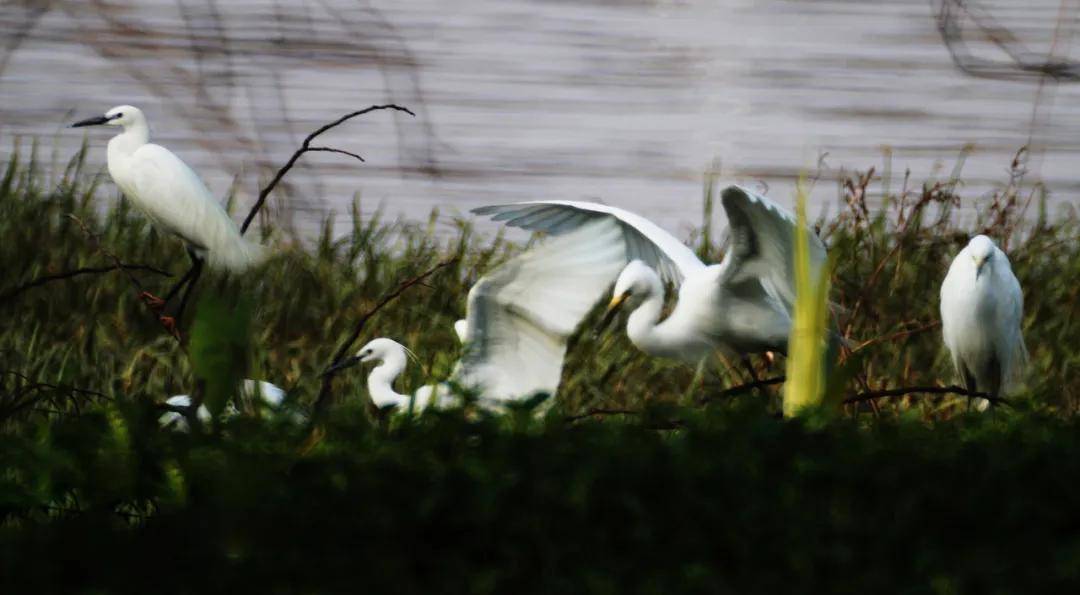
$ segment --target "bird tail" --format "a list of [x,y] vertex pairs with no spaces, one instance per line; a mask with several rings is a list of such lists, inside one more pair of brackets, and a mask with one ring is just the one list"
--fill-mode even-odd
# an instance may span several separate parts
[[234,272],[240,272],[263,263],[269,256],[269,250],[265,246],[247,240],[238,234],[233,235],[228,246],[209,251],[210,267],[224,269]]

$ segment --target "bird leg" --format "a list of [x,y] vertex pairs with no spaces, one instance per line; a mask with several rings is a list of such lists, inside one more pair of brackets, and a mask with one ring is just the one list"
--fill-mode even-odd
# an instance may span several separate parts
[[192,265],[188,270],[172,288],[171,288],[162,302],[162,307],[166,303],[172,300],[172,299],[179,291],[183,287],[188,284],[195,270],[195,262],[194,259]]
[[202,259],[192,255],[193,263],[189,281],[187,282],[187,286],[182,296],[180,304],[175,314],[173,324],[178,326],[187,304],[189,298],[201,274],[203,263]]

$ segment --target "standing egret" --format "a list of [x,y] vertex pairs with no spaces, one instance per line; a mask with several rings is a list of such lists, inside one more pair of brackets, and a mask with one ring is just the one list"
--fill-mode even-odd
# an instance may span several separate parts
[[[586,224],[562,237],[552,238],[512,258],[480,279],[469,291],[466,320],[454,323],[455,332],[464,343],[464,352],[451,377],[452,381],[466,389],[476,391],[480,404],[494,408],[541,393],[554,396],[559,384],[568,339],[596,302],[600,300],[625,261],[625,250],[619,240],[622,232],[615,221],[604,219]],[[405,405],[410,398],[393,390],[392,383],[405,367],[407,349],[392,340],[379,338],[372,341],[330,370],[339,369],[367,361],[380,361],[368,376],[368,390],[377,405]],[[430,406],[434,397],[449,394],[449,387],[441,385],[422,387],[414,396],[414,410]]]
[[[262,261],[265,257],[264,247],[243,239],[237,226],[195,172],[173,153],[164,147],[149,142],[149,128],[142,110],[125,105],[112,108],[103,115],[76,122],[71,127],[99,125],[120,126],[123,130],[108,142],[107,161],[110,176],[123,193],[161,229],[178,236],[183,240],[193,261],[193,267],[163,301],[168,301],[185,282],[193,283],[200,273],[203,261],[207,261],[210,267],[233,271],[242,271]],[[185,292],[181,310],[187,297]]]
[[[652,355],[698,363],[716,349],[742,355],[766,351],[786,352],[795,297],[793,260],[796,219],[790,212],[768,199],[735,185],[722,191],[721,200],[730,222],[731,246],[721,264],[706,265],[687,246],[649,220],[628,211],[596,203],[567,201],[538,201],[482,207],[472,211],[512,226],[558,235],[579,229],[587,223],[604,220],[616,223],[621,233],[610,239],[625,251],[624,269],[618,275],[605,324],[625,303],[634,309],[627,323],[627,335],[637,347]],[[812,271],[819,271],[826,258],[826,247],[814,233],[808,233]],[[679,285],[678,301],[672,313],[661,322],[665,281]],[[583,244],[580,251],[597,249]]]
[[[240,386],[240,392],[249,397],[259,397],[262,403],[272,409],[280,408],[286,394],[284,390],[269,382],[250,379],[244,379]],[[176,428],[182,431],[188,431],[188,424],[183,414],[178,411],[169,410],[159,417],[159,423],[163,426],[169,426],[175,424]],[[189,395],[175,395],[165,400],[166,405],[174,407],[191,407],[191,399]],[[205,404],[201,404],[195,414],[202,423],[210,423],[211,415]],[[230,403],[225,412],[226,417],[234,416],[237,412],[235,406]],[[299,417],[293,420],[299,422]]]
[[[1007,256],[986,235],[976,235],[955,257],[941,286],[940,305],[944,343],[950,352],[955,369],[969,392],[983,392],[995,398],[1016,383],[1027,360],[1027,352],[1021,331],[1023,296],[1018,280],[1013,273]],[[990,403],[980,398],[979,409],[985,409]]]

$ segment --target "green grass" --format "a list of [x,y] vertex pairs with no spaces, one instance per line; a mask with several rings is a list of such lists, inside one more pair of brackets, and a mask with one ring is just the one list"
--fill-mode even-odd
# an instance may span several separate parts
[[[872,390],[952,382],[953,376],[937,328],[939,286],[950,260],[974,232],[987,232],[1006,248],[1025,293],[1025,335],[1033,359],[1026,390],[1014,398],[1035,407],[1071,414],[1080,406],[1078,292],[1080,249],[1076,214],[1063,207],[1052,213],[1037,187],[1026,215],[1020,212],[1030,193],[1014,175],[992,196],[970,200],[959,197],[957,180],[923,184],[886,195],[881,208],[869,207],[865,198],[879,184],[854,177],[841,192],[839,217],[818,223],[835,260],[831,282],[838,323],[855,350],[843,369],[851,378],[840,390],[847,397]],[[233,279],[205,278],[197,295],[233,303],[242,295],[250,311],[250,367],[240,372],[285,386],[299,403],[309,404],[319,389],[318,375],[361,315],[384,293],[447,257],[457,261],[371,318],[360,340],[389,335],[416,351],[423,366],[411,366],[398,388],[406,391],[447,376],[460,353],[451,322],[463,316],[467,290],[479,277],[520,248],[500,239],[478,237],[464,220],[450,238],[434,234],[436,212],[426,221],[384,221],[378,214],[364,219],[354,204],[350,228],[336,231],[327,223],[311,241],[294,241],[265,221],[253,232],[278,245],[277,255],[261,269]],[[38,387],[31,405],[12,396],[33,382],[97,391],[112,399],[159,401],[169,395],[191,391],[194,381],[186,347],[169,338],[137,299],[138,292],[124,273],[112,272],[52,282],[3,300],[6,315],[0,323],[0,370],[0,421],[13,406],[23,416],[33,412],[62,411],[89,398]],[[112,253],[125,262],[151,265],[180,275],[188,262],[179,241],[160,235],[98,176],[87,176],[77,155],[61,178],[48,180],[37,163],[10,161],[0,184],[0,224],[4,238],[0,266],[6,273],[0,296],[38,277],[83,267],[110,266]],[[572,342],[555,413],[572,415],[593,409],[641,408],[648,403],[679,403],[688,394],[700,398],[748,380],[743,370],[732,371],[718,358],[702,385],[693,387],[693,370],[681,364],[649,358],[632,347],[622,332],[594,333],[595,321],[590,319]],[[917,396],[879,401],[875,413],[913,412],[925,418],[947,417],[965,406],[962,398]],[[356,369],[337,380],[335,394],[353,399],[363,395],[363,374]],[[707,226],[691,240],[705,258],[721,259],[723,246],[710,240]],[[980,220],[974,228],[958,228],[952,213],[962,204],[975,205]],[[163,293],[172,281],[153,273],[133,272],[147,290]],[[778,408],[781,389],[772,386],[764,395]],[[705,212],[710,212],[714,182],[707,182]],[[781,374],[782,362],[767,371],[759,361],[760,375]],[[852,416],[872,409],[865,405],[847,408]],[[79,218],[97,238],[89,237],[71,217]],[[736,398],[763,398],[759,390]]]
[[[1025,334],[1033,362],[1025,390],[989,415],[967,415],[962,397],[922,395],[845,406],[835,419],[780,420],[780,386],[721,397],[721,391],[748,379],[717,360],[699,385],[688,366],[645,357],[619,332],[593,333],[594,317],[573,340],[556,405],[543,420],[525,414],[496,417],[457,410],[373,421],[364,406],[363,371],[344,372],[333,385],[338,401],[325,417],[325,437],[311,449],[308,429],[274,416],[241,416],[189,434],[161,431],[156,421],[163,398],[236,373],[269,380],[289,389],[293,407],[308,410],[320,389],[318,375],[356,323],[388,290],[451,257],[457,260],[372,317],[359,340],[388,335],[410,346],[420,358],[397,386],[403,392],[448,375],[460,351],[452,330],[472,283],[521,247],[475,234],[464,220],[450,237],[434,234],[434,221],[388,221],[353,210],[350,229],[324,228],[310,241],[294,241],[265,218],[257,231],[278,253],[257,271],[230,279],[210,276],[200,284],[196,316],[182,326],[184,343],[169,337],[141,303],[131,280],[121,272],[86,275],[13,291],[45,275],[112,264],[109,255],[181,274],[188,260],[178,241],[160,235],[97,177],[87,174],[78,155],[63,175],[51,180],[36,162],[9,161],[0,184],[1,271],[0,375],[0,575],[26,592],[385,592],[551,593],[822,592],[1031,592],[1074,587],[1080,578],[1075,488],[1080,475],[1078,343],[1080,244],[1074,211],[1049,212],[1045,194],[1031,192],[1015,171],[993,195],[968,199],[955,179],[915,186],[859,175],[839,185],[840,215],[818,223],[834,257],[831,284],[838,326],[852,345],[831,381],[846,398],[879,389],[952,382],[937,327],[938,288],[951,258],[975,232],[988,232],[1006,248],[1025,292]],[[690,239],[699,255],[719,260],[722,248],[707,225]],[[171,280],[146,270],[131,272],[148,291],[163,292]],[[954,211],[961,205],[975,206],[980,221],[972,228],[957,227]],[[230,395],[227,385],[204,387],[215,409]],[[636,410],[640,415],[590,415],[569,423],[565,418],[597,410]],[[894,188],[875,209],[866,198],[876,188]],[[707,181],[703,210],[711,213],[715,182]],[[758,361],[758,375],[782,374],[782,360],[770,369]]]

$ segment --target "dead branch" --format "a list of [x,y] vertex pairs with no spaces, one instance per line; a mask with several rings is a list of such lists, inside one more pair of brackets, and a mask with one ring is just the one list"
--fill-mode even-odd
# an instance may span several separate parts
[[70,279],[84,275],[105,273],[120,270],[143,271],[169,277],[173,274],[149,265],[121,263],[117,265],[96,267],[83,267],[65,272],[41,276],[20,285],[0,294],[0,304],[8,301],[20,294],[31,289],[56,281]]
[[783,375],[759,380],[739,385],[714,393],[705,396],[699,399],[699,403],[705,404],[711,401],[717,400],[733,396],[752,391],[756,389],[785,382],[786,376]]
[[998,397],[993,397],[986,393],[978,392],[970,392],[961,386],[951,385],[949,386],[915,386],[860,393],[844,400],[842,404],[849,404],[870,401],[881,398],[892,398],[915,394],[952,394],[974,398],[983,398],[996,405],[1000,404],[1012,406],[1008,400]]
[[180,337],[178,331],[174,328],[170,328],[150,305],[141,299],[142,294],[146,293],[142,285],[130,269],[124,267],[124,265],[116,255],[104,247],[96,233],[90,230],[88,226],[78,217],[73,214],[68,214],[67,217],[74,221],[82,230],[94,246],[95,249],[103,254],[113,261],[115,268],[124,272],[140,295],[140,301],[143,301],[154,316],[163,329],[179,343],[181,343]]
[[329,147],[312,147],[311,142],[317,137],[351,119],[378,110],[394,110],[404,112],[415,117],[414,113],[407,108],[392,104],[373,106],[347,114],[334,121],[320,127],[308,135],[286,163],[280,168],[272,179],[260,192],[258,198],[245,219],[240,229],[241,236],[245,233],[271,193],[291,169],[302,155],[309,152],[328,152],[344,154],[364,162],[362,157],[354,153]]
[[[1010,31],[996,22],[991,15],[974,4],[963,0],[942,0],[936,17],[938,30],[954,64],[963,72],[976,77],[1012,80],[1049,77],[1061,82],[1080,82],[1080,63],[1055,58],[1051,55],[1045,58],[1037,57],[1020,43],[1019,39]],[[959,22],[964,18],[971,22],[980,33],[1003,52],[1010,60],[992,60],[974,56],[965,43],[963,25]]]

